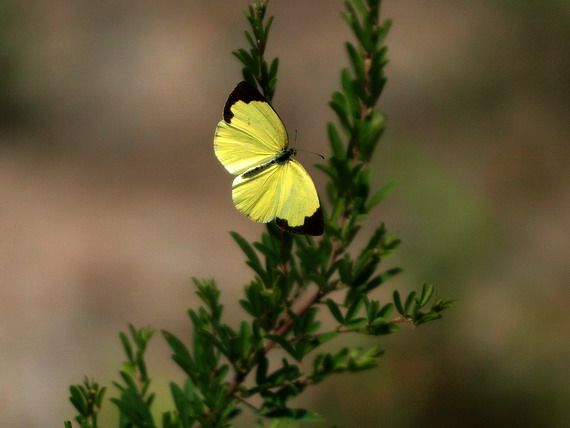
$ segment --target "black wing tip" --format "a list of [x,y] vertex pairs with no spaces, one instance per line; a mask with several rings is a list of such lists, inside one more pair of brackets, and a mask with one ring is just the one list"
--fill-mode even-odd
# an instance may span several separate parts
[[320,206],[319,206],[315,213],[309,217],[305,217],[304,225],[293,227],[288,224],[287,220],[279,218],[276,218],[276,224],[282,229],[288,232],[293,233],[305,235],[319,236],[323,235],[324,231],[324,219],[322,210]]
[[224,119],[227,123],[230,123],[233,115],[231,108],[236,102],[241,101],[248,103],[252,101],[258,101],[267,102],[264,96],[254,87],[246,81],[240,81],[230,94],[226,103],[224,107],[223,115]]

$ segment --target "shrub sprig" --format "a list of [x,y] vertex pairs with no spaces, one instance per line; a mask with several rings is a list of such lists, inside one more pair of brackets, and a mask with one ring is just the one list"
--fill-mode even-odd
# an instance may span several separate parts
[[[383,336],[397,332],[403,322],[416,326],[441,318],[442,314],[455,301],[435,298],[435,286],[423,283],[420,292],[411,292],[403,298],[398,290],[393,292],[392,301],[379,302],[369,294],[401,271],[398,267],[384,267],[381,263],[397,249],[401,241],[390,234],[381,222],[365,240],[365,245],[359,250],[353,249],[353,242],[374,209],[394,186],[391,182],[373,191],[370,162],[385,128],[384,116],[376,107],[386,82],[384,67],[387,62],[385,40],[392,22],[379,20],[381,0],[347,0],[342,16],[355,35],[356,41],[344,43],[350,64],[340,72],[340,89],[332,94],[330,104],[338,123],[328,122],[327,129],[331,153],[326,162],[316,166],[327,175],[325,214],[325,232],[322,238],[288,234],[270,222],[258,241],[250,243],[236,231],[231,236],[244,253],[246,264],[253,270],[253,278],[246,286],[240,304],[248,317],[236,328],[223,322],[223,306],[219,303],[220,292],[214,280],[193,279],[202,306],[187,311],[194,331],[192,343],[188,345],[171,333],[161,331],[172,351],[172,359],[187,376],[181,383],[170,382],[170,388],[175,408],[162,416],[162,427],[227,427],[245,406],[265,418],[307,421],[321,418],[311,410],[290,407],[291,399],[335,374],[375,368],[383,351],[378,345],[366,349],[344,346],[335,351],[316,352],[321,345],[349,333],[370,336]],[[120,410],[119,427],[156,427],[150,408],[155,396],[149,392],[150,381],[144,360],[144,353],[153,331],[148,328],[136,329],[130,325],[131,340],[122,332],[120,337],[127,359],[120,374],[123,382],[115,382],[121,396],[111,400]],[[242,64],[243,78],[259,89],[270,102],[277,88],[278,57],[267,62],[265,52],[273,17],[266,19],[267,1],[256,1],[245,12],[251,31],[244,31],[249,49],[238,49],[232,52]],[[104,389],[86,379],[84,384],[71,387],[71,402],[80,414],[75,418],[82,428],[95,428]],[[325,325],[318,319],[322,310],[329,312],[335,322]],[[279,347],[284,355],[280,361],[270,360],[268,354]],[[252,405],[252,397],[259,397],[261,405]]]

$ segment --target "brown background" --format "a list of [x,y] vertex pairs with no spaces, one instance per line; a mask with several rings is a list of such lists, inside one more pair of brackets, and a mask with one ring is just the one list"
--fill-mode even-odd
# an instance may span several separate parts
[[[240,67],[229,51],[245,45],[244,1],[125,1],[3,0],[0,9],[0,419],[5,427],[55,427],[74,414],[67,400],[67,387],[88,375],[107,385],[116,379],[122,356],[117,334],[128,322],[173,331],[187,341],[191,335],[185,309],[197,306],[190,276],[215,277],[223,291],[227,320],[235,326],[244,315],[236,302],[251,274],[227,231],[235,230],[254,240],[263,228],[236,212],[229,196],[231,179],[212,154],[212,135],[228,93],[241,78]],[[564,426],[569,419],[570,187],[570,74],[570,7],[566,0],[400,1],[384,1],[383,16],[395,20],[389,43],[388,85],[380,105],[389,125],[374,161],[375,187],[394,179],[400,184],[369,220],[368,229],[383,220],[404,242],[387,266],[401,265],[406,272],[374,295],[385,302],[394,288],[413,290],[424,281],[436,283],[441,295],[461,299],[444,320],[378,340],[344,336],[335,343],[368,346],[378,342],[387,350],[379,369],[354,376],[338,376],[302,396],[294,404],[314,409],[339,426]],[[339,16],[340,1],[287,2],[274,0],[268,11],[276,16],[267,55],[282,59],[275,105],[290,131],[298,130],[296,146],[328,155],[325,124],[334,117],[327,103],[347,62],[342,43],[352,36]],[[155,391],[166,394],[168,379],[183,379],[158,335],[147,353]],[[322,190],[325,177],[311,165],[317,159],[308,153],[299,155]],[[109,402],[103,413],[103,426],[114,426],[115,410]],[[172,407],[169,398],[156,401],[157,412]],[[252,416],[246,412],[237,426],[250,426]]]

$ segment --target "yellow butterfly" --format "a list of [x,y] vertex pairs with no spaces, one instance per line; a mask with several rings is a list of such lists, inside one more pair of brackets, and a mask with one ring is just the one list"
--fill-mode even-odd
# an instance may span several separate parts
[[259,91],[246,82],[242,80],[230,94],[223,111],[223,119],[217,126],[214,139],[214,150],[217,157],[224,167],[232,174],[238,176],[233,180],[232,191],[233,202],[238,210],[256,222],[265,223],[275,220],[279,227],[290,232],[317,236],[323,234],[324,222],[318,195],[312,179],[300,163],[293,159],[297,150],[288,147],[288,138],[286,130],[279,116]]

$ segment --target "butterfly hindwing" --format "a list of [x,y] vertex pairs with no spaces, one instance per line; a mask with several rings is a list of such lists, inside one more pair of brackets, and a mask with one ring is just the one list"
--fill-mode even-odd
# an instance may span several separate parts
[[318,236],[323,234],[324,228],[324,219],[317,191],[311,178],[302,165],[295,160],[291,160],[286,164],[287,170],[285,174],[283,187],[284,191],[282,195],[283,200],[276,214],[276,224],[283,229],[293,233],[312,235]]
[[309,217],[305,217],[305,220],[303,224],[299,226],[290,226],[289,222],[285,219],[276,217],[276,223],[280,228],[292,233],[302,234],[307,235],[319,236],[323,234],[324,230],[324,218],[322,210],[320,206],[315,213]]
[[[267,222],[277,218],[277,224],[284,229],[296,233],[302,233],[316,235],[322,234],[322,215],[318,195],[312,179],[300,163],[294,160],[289,160],[283,163],[276,163],[253,175],[246,174],[236,177],[233,184],[232,193],[233,200],[238,210],[257,222]],[[320,214],[320,227],[318,226]],[[307,223],[314,215],[315,217]]]
[[234,204],[238,210],[256,222],[266,223],[274,219],[277,209],[277,200],[280,181],[280,169],[276,164],[269,167],[252,176],[244,175],[240,175],[234,179],[232,187],[232,197]]

